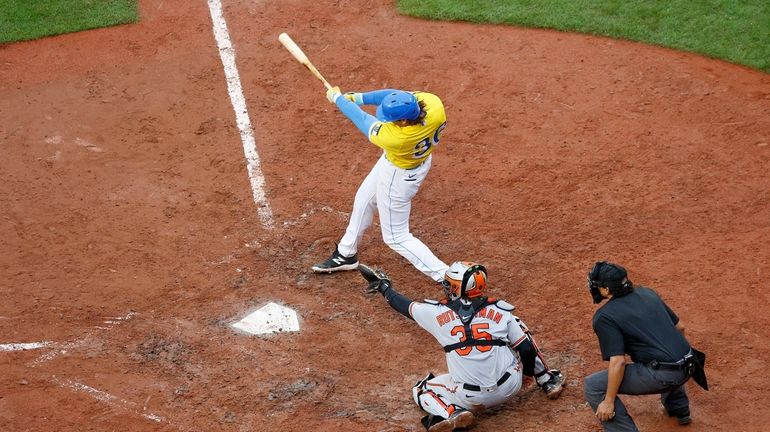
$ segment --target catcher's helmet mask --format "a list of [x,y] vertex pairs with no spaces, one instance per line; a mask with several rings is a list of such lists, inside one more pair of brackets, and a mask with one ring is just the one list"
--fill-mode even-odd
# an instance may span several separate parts
[[447,298],[451,300],[455,300],[459,298],[474,298],[482,296],[483,292],[487,287],[487,272],[485,266],[476,263],[468,262],[454,262],[445,273],[445,277],[442,283]]

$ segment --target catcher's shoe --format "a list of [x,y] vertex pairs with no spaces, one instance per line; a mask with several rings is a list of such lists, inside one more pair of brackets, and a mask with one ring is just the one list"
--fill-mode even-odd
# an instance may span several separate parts
[[566,378],[559,370],[555,369],[549,370],[551,378],[540,386],[545,393],[549,399],[557,399],[563,391],[564,387],[566,384]]
[[428,432],[451,432],[455,429],[462,428],[466,428],[472,425],[476,419],[472,412],[462,408],[457,408],[449,417],[432,425],[428,428]]
[[330,258],[320,263],[313,265],[312,270],[318,273],[331,273],[336,271],[353,270],[357,268],[359,263],[357,258],[357,254],[355,254],[351,257],[345,257],[340,254],[336,248],[335,249]]

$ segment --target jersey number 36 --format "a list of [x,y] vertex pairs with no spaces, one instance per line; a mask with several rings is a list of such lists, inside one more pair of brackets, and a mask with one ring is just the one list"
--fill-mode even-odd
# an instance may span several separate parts
[[414,158],[417,159],[421,158],[424,155],[430,150],[432,146],[438,145],[440,138],[440,134],[446,126],[446,121],[438,127],[432,136],[427,137],[416,144],[415,147]]

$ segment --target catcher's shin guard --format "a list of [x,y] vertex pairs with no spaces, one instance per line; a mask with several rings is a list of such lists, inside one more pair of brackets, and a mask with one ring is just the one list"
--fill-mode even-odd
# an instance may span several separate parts
[[426,377],[419,381],[413,386],[423,388],[429,380],[430,380],[436,377],[435,376],[432,372],[429,372],[426,376]]
[[440,396],[431,390],[427,389],[420,391],[415,391],[415,398],[420,408],[424,411],[435,416],[440,417],[445,419],[450,417],[452,413],[454,413],[457,408],[453,405],[448,403]]
[[413,397],[417,405],[424,411],[433,416],[445,419],[449,418],[451,414],[455,412],[456,407],[446,401],[439,395],[427,388],[428,381],[435,376],[430,372],[425,378],[417,382],[413,388]]
[[413,397],[416,404],[422,408],[420,401],[420,396],[425,389],[427,382],[435,377],[431,371],[426,377],[416,383],[413,387]]

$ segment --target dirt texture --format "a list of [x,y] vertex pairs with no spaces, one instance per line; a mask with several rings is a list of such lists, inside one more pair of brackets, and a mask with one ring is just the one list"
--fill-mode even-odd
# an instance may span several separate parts
[[[426,332],[389,308],[379,296],[363,296],[363,279],[355,272],[318,277],[309,266],[327,257],[343,232],[356,190],[379,153],[325,98],[323,85],[289,55],[276,38],[284,30],[294,37],[329,81],[353,92],[392,87],[436,93],[445,103],[449,120],[430,175],[414,201],[411,228],[443,261],[475,260],[488,266],[492,294],[510,301],[533,330],[548,358],[568,375],[569,388],[554,402],[532,388],[478,419],[475,431],[597,431],[601,428],[582,398],[582,377],[604,367],[590,323],[594,308],[585,287],[585,274],[598,258],[625,264],[634,282],[654,287],[686,323],[689,340],[709,355],[710,393],[688,384],[694,421],[690,431],[767,431],[770,304],[770,75],[691,54],[636,43],[550,31],[420,20],[397,15],[394,1],[224,1],[225,12],[261,162],[274,228],[260,224],[206,1],[143,0],[141,23],[0,46],[0,344],[48,341],[53,345],[24,351],[0,351],[0,430],[10,431],[419,431],[421,414],[411,399],[411,386],[429,371],[445,372],[443,353]],[[382,243],[375,221],[359,251],[362,262],[388,270],[398,290],[415,299],[440,297],[440,289]],[[302,331],[267,338],[237,334],[228,324],[271,300],[298,310]],[[624,398],[641,431],[679,431],[654,396]]]

